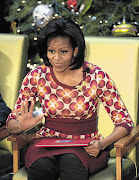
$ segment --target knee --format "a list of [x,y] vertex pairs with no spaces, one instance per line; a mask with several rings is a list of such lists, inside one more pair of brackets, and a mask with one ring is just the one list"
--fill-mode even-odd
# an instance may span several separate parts
[[56,160],[46,157],[42,158],[39,159],[30,166],[28,170],[28,180],[37,180],[42,179],[40,180],[45,180],[47,176],[47,179],[55,180],[57,176],[57,170],[58,172],[57,164]]
[[76,155],[72,154],[62,154],[64,155],[60,155],[59,159],[58,163],[59,161],[59,168],[60,178],[64,180],[88,180],[88,171],[87,171],[82,163]]
[[37,171],[41,173],[42,171],[42,173],[46,172],[44,173],[48,172],[52,173],[57,172],[57,164],[56,160],[46,157],[42,157],[44,158],[41,158],[34,162],[29,168],[29,170],[33,171]]
[[59,161],[59,165],[60,169],[62,169],[66,170],[66,168],[69,172],[71,169],[71,171],[79,169],[80,171],[81,169],[84,170],[85,169],[84,165],[82,163],[76,155],[72,154],[62,154],[64,155],[60,155]]

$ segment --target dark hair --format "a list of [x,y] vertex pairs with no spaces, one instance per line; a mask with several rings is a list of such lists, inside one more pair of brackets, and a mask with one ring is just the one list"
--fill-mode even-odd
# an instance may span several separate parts
[[70,65],[73,66],[71,69],[77,69],[81,67],[84,61],[85,53],[85,43],[84,36],[80,28],[74,21],[61,18],[57,19],[54,19],[49,22],[42,30],[38,38],[38,41],[37,41],[39,53],[40,58],[42,58],[46,66],[51,66],[47,57],[47,44],[50,39],[53,38],[59,37],[64,38],[69,38],[71,44],[74,50],[77,46],[78,48],[78,52],[76,56],[75,58],[74,56],[74,62]]

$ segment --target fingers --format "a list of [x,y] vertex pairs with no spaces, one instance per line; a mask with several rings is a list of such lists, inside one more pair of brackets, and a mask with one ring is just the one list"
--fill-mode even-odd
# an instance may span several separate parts
[[25,114],[24,113],[24,101],[22,101],[21,104],[21,115]]
[[33,100],[31,103],[30,109],[29,107],[27,99],[24,100],[26,101],[22,101],[21,104],[21,115],[27,114],[29,111],[32,115],[34,108],[34,104],[35,104]]
[[94,141],[91,141],[89,146],[88,147],[84,147],[85,151],[90,155],[96,157],[97,157],[98,153],[99,155],[100,149],[99,151],[98,141],[96,140],[92,140]]
[[94,156],[95,157],[99,154],[99,150],[97,149],[85,149],[85,150],[90,156]]
[[28,113],[28,103],[27,99],[25,99],[24,104],[24,112],[25,114]]
[[33,127],[36,123],[43,118],[44,114],[42,114],[38,116],[35,119],[33,116],[33,112],[35,103],[36,102],[32,101],[30,106],[29,108],[29,103],[27,99],[25,99],[25,100],[21,102],[21,108],[19,105],[18,109],[15,109],[16,119],[18,120],[19,124],[19,128],[22,130],[27,130],[29,128]]
[[85,147],[86,150],[95,149],[96,147],[96,140],[92,140],[94,141],[91,141],[89,146]]
[[15,110],[16,116],[18,119],[19,115],[18,110],[16,108]]
[[97,149],[89,149],[91,150],[86,150],[87,153],[91,156],[97,157],[98,153],[99,155],[99,150]]
[[24,114],[28,113],[28,102],[26,98],[24,102],[23,100],[21,103],[21,115],[25,115]]
[[94,145],[96,142],[96,140],[93,140],[89,143],[92,145]]
[[98,152],[92,152],[88,155],[96,157],[98,156]]
[[34,104],[34,101],[32,101],[31,104],[29,111],[32,115],[33,114],[34,106],[35,102]]

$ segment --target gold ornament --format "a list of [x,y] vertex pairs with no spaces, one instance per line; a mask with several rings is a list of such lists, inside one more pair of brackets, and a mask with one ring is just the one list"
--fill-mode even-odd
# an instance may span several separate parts
[[113,36],[116,36],[123,37],[121,36],[126,37],[137,36],[137,31],[136,27],[130,24],[126,24],[124,20],[123,23],[123,24],[118,25],[112,29],[112,32]]

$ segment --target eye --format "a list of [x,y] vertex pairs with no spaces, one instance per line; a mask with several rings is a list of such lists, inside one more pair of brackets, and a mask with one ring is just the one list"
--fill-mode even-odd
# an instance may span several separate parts
[[52,53],[56,52],[54,50],[50,49],[48,49],[48,52]]
[[62,54],[65,54],[69,51],[64,50],[61,51]]

